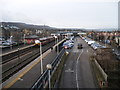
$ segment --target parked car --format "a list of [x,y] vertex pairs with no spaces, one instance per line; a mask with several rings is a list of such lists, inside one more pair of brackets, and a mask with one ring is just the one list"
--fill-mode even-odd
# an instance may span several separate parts
[[85,41],[85,42],[89,43],[87,42],[92,41],[90,39],[86,38]]
[[98,43],[94,43],[90,45],[92,46],[91,47],[95,50],[99,48],[106,48],[106,46],[103,46]]
[[100,44],[96,43],[94,43],[90,46],[95,50],[99,47],[100,47]]
[[5,46],[10,46],[12,44],[10,42],[6,41],[2,41],[2,45]]
[[63,47],[67,49],[71,48],[75,45],[74,44],[71,40],[67,40],[67,41],[63,43]]
[[94,41],[88,41],[88,45],[90,45],[96,42]]

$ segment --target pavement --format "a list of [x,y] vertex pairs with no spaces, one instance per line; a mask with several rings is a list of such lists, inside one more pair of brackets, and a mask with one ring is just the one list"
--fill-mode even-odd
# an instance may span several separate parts
[[[69,54],[70,53],[67,60],[66,61],[65,65],[64,66],[63,72],[61,76],[59,87],[60,88],[79,88],[77,89],[82,88],[97,88],[96,82],[96,78],[94,77],[90,63],[90,56],[94,53],[93,49],[89,46],[88,46],[86,42],[81,39],[80,37],[76,37],[74,41],[75,41],[74,46],[72,49],[68,49]],[[77,45],[78,43],[82,43],[83,47],[83,49],[77,49]]]

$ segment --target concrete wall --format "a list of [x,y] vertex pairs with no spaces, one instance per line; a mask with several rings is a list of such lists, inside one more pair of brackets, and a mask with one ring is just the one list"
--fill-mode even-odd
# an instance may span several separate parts
[[107,75],[99,64],[95,59],[94,62],[95,60],[95,64],[100,71],[105,80],[106,82],[107,80]]

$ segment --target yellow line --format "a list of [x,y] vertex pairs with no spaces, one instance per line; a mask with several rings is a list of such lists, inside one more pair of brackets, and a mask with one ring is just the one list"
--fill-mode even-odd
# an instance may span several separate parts
[[[18,76],[16,77],[18,78],[16,78],[11,82],[2,88],[10,88],[15,82],[19,80],[19,78],[20,78],[25,74],[37,64],[42,60],[40,58],[39,60],[35,62],[35,63],[30,66],[32,67],[30,67]],[[43,55],[43,58],[47,55],[47,53],[44,57]]]

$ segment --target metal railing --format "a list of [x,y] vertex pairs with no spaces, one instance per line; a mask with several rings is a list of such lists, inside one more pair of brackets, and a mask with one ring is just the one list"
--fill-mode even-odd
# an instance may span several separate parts
[[[48,74],[48,70],[46,70],[40,77],[37,81],[32,87],[31,90],[39,90],[40,88],[40,90],[45,88],[48,83],[48,78],[49,78]],[[58,63],[61,59],[65,52],[65,51],[64,47],[60,52],[58,56],[57,54],[57,56],[53,61],[51,64],[52,66],[52,68],[50,72],[52,74],[54,71]]]

